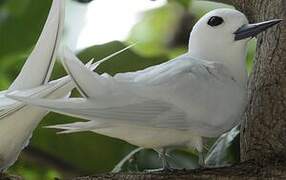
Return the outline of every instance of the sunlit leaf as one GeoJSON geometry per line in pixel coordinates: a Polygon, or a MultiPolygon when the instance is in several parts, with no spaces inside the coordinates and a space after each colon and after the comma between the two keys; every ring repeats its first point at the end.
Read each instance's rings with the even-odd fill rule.
{"type": "Polygon", "coordinates": [[[3,19],[0,18],[0,32],[1,36],[0,51],[0,61],[3,56],[10,56],[16,53],[22,53],[23,51],[32,50],[32,48],[36,42],[37,39],[46,20],[49,8],[52,1],[50,0],[41,1],[37,0],[8,0],[0,10],[0,16],[4,14],[5,18],[3,19]]]}
{"type": "Polygon", "coordinates": [[[184,11],[183,8],[174,3],[170,3],[162,7],[152,10],[145,12],[143,16],[139,22],[134,26],[130,33],[128,41],[132,43],[139,43],[135,48],[136,52],[138,52],[143,55],[153,56],[155,55],[166,54],[169,50],[167,46],[168,41],[173,32],[174,27],[177,25],[177,22],[184,11]]]}
{"type": "Polygon", "coordinates": [[[174,2],[179,4],[185,8],[186,9],[188,9],[190,7],[191,1],[192,0],[168,0],[168,2],[173,3],[174,3],[174,2]]]}
{"type": "Polygon", "coordinates": [[[22,1],[16,0],[8,0],[10,1],[6,1],[8,2],[6,3],[4,8],[8,8],[6,9],[11,12],[10,15],[13,16],[19,16],[26,12],[31,0],[20,0],[22,1]]]}

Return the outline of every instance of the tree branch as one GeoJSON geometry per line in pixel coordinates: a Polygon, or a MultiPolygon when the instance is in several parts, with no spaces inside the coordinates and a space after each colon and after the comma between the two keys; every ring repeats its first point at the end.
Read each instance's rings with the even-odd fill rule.
{"type": "Polygon", "coordinates": [[[262,180],[271,177],[274,179],[281,179],[286,178],[285,171],[286,173],[286,167],[284,166],[258,167],[249,162],[230,167],[220,168],[206,169],[186,170],[182,170],[171,172],[146,173],[122,173],[112,174],[112,173],[93,176],[81,177],[75,178],[72,180],[105,180],[109,179],[116,180],[155,180],[172,179],[189,180],[187,179],[206,180],[212,179],[227,180],[241,180],[258,179],[262,180]]]}
{"type": "MultiPolygon", "coordinates": [[[[242,160],[255,160],[256,163],[266,164],[284,162],[286,161],[286,106],[286,75],[285,71],[286,67],[286,24],[285,21],[258,36],[257,51],[252,74],[249,79],[248,90],[249,94],[247,110],[246,111],[246,118],[242,124],[241,133],[241,154],[242,160]]],[[[245,5],[249,4],[252,10],[252,16],[254,21],[258,22],[276,18],[286,19],[286,14],[285,10],[286,4],[286,0],[273,0],[269,1],[259,0],[254,0],[252,1],[245,1],[245,5]]]]}
{"type": "Polygon", "coordinates": [[[3,173],[5,174],[0,173],[0,180],[24,180],[22,177],[14,175],[10,175],[3,173]]]}

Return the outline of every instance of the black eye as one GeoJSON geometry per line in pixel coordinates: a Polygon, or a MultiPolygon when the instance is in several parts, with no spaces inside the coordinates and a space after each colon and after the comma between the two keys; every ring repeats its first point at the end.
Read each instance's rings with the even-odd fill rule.
{"type": "Polygon", "coordinates": [[[217,26],[223,23],[224,22],[223,18],[216,16],[214,16],[210,18],[208,22],[208,25],[213,26],[211,27],[217,26]]]}

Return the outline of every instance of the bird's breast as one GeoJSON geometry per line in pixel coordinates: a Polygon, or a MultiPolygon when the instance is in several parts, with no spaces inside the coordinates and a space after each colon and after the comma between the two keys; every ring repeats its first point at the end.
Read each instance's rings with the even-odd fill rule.
{"type": "Polygon", "coordinates": [[[155,148],[185,146],[188,144],[196,144],[191,142],[189,142],[193,140],[192,137],[194,138],[196,137],[200,138],[200,137],[193,134],[189,131],[184,131],[172,129],[162,128],[156,128],[140,127],[136,126],[132,127],[116,126],[111,127],[113,128],[108,128],[104,129],[96,130],[94,132],[112,137],[121,139],[131,144],[141,147],[148,148],[152,148],[157,149],[155,148]]]}

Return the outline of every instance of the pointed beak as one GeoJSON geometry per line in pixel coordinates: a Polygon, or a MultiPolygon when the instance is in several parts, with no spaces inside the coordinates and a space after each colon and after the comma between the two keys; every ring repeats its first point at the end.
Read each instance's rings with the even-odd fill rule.
{"type": "Polygon", "coordinates": [[[282,19],[275,19],[273,20],[268,21],[252,24],[244,25],[241,27],[235,32],[234,33],[235,37],[235,41],[241,40],[244,39],[251,37],[255,37],[258,34],[275,25],[282,21],[282,19]]]}

